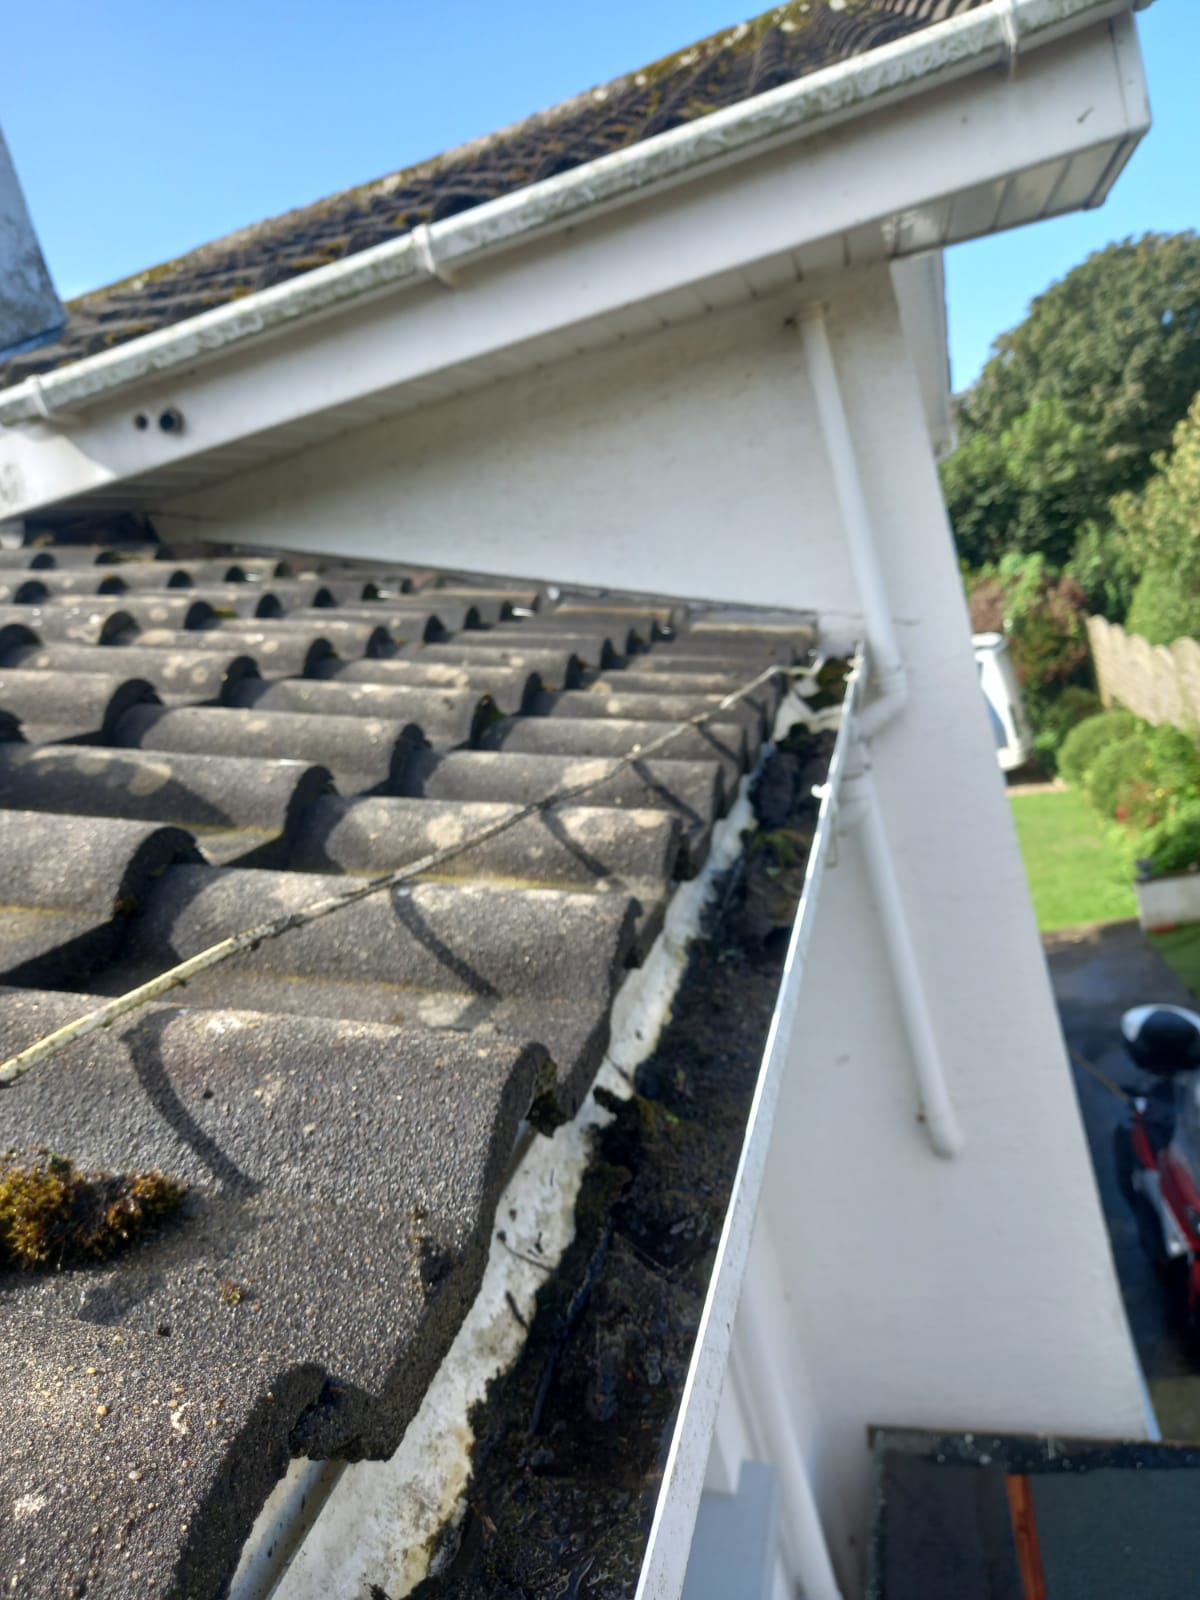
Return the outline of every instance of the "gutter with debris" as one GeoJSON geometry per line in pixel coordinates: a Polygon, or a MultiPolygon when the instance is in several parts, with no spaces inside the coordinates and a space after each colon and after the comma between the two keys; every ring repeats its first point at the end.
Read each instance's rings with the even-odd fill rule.
{"type": "MultiPolygon", "coordinates": [[[[401,1600],[428,1574],[436,1553],[465,1512],[474,1438],[469,1411],[520,1352],[539,1289],[575,1235],[575,1201],[592,1153],[592,1133],[612,1118],[602,1101],[631,1095],[635,1069],[650,1056],[667,1021],[714,886],[738,859],[744,830],[754,821],[748,794],[770,746],[755,772],[743,779],[738,801],[713,836],[711,854],[700,876],[676,889],[663,930],[643,965],[629,974],[614,1004],[610,1047],[592,1094],[570,1124],[527,1146],[497,1207],[501,1231],[494,1238],[482,1288],[404,1440],[391,1460],[350,1465],[297,1460],[266,1503],[244,1550],[230,1600],[308,1600],[367,1588],[401,1600]]],[[[638,1595],[677,1594],[682,1584],[757,1200],[803,962],[836,818],[837,795],[853,736],[854,715],[865,676],[860,655],[847,680],[845,699],[837,710],[807,714],[802,698],[790,693],[778,710],[776,738],[797,722],[838,729],[780,990],[653,1523],[638,1595]]],[[[813,1510],[813,1521],[797,1531],[809,1564],[822,1561],[823,1539],[813,1510]]]]}

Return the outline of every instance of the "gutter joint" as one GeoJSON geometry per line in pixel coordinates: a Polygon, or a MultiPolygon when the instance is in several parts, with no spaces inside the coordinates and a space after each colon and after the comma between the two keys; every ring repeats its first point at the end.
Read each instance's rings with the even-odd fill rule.
{"type": "Polygon", "coordinates": [[[430,224],[425,222],[418,225],[411,232],[412,245],[418,262],[426,274],[448,288],[456,288],[460,284],[457,275],[443,263],[438,260],[434,247],[434,237],[430,224]]]}
{"type": "Polygon", "coordinates": [[[1010,80],[1015,76],[1020,45],[1020,30],[1016,6],[1018,0],[998,0],[999,10],[999,20],[1004,44],[1006,75],[1010,80]]]}

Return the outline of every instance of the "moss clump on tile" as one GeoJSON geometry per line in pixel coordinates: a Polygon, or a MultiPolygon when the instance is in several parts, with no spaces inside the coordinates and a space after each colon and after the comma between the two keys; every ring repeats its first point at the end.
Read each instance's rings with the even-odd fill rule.
{"type": "Polygon", "coordinates": [[[71,1159],[43,1149],[0,1155],[0,1265],[24,1268],[56,1268],[106,1258],[137,1242],[146,1232],[178,1209],[185,1188],[157,1169],[119,1174],[82,1171],[71,1159]]]}

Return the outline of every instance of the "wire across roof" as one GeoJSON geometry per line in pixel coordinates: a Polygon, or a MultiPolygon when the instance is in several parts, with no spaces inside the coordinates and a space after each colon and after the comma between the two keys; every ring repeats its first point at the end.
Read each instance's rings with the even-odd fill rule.
{"type": "Polygon", "coordinates": [[[448,858],[433,874],[281,935],[42,1063],[0,1093],[5,1172],[41,1149],[108,1176],[156,1169],[186,1189],[177,1214],[110,1259],[11,1264],[1,1273],[0,1549],[21,1551],[14,1594],[219,1594],[259,1504],[290,1456],[380,1457],[393,1451],[479,1287],[498,1196],[522,1125],[548,1129],[579,1106],[605,1051],[613,992],[656,937],[675,882],[703,864],[712,830],[758,751],[782,690],[776,676],[727,709],[721,697],[810,650],[813,629],[799,616],[761,627],[664,603],[440,581],[433,575],[331,564],[291,574],[281,562],[68,546],[2,553],[0,575],[11,594],[0,615],[0,1056],[4,1058],[215,941],[486,832],[509,811],[568,785],[592,787],[448,858]],[[639,759],[674,723],[711,717],[639,759]]]}

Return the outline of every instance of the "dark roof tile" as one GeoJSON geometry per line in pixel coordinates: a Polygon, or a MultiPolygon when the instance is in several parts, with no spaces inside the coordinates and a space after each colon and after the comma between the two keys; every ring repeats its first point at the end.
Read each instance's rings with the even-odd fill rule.
{"type": "Polygon", "coordinates": [[[208,630],[143,630],[129,643],[161,650],[194,650],[226,653],[233,651],[250,656],[263,679],[310,676],[326,661],[337,664],[333,646],[320,632],[319,626],[314,626],[312,636],[300,631],[286,632],[271,625],[256,628],[247,620],[243,626],[208,630]]]}
{"type": "Polygon", "coordinates": [[[52,671],[65,674],[110,672],[114,667],[151,684],[164,705],[186,705],[218,700],[244,680],[257,680],[257,667],[251,656],[236,653],[236,645],[232,640],[224,652],[191,648],[163,649],[137,644],[122,645],[119,649],[105,645],[90,646],[70,644],[20,644],[0,651],[0,665],[31,671],[52,671]]]}
{"type": "Polygon", "coordinates": [[[293,760],[244,758],[133,749],[0,743],[0,807],[93,816],[171,822],[200,835],[215,830],[257,831],[270,836],[283,836],[303,809],[333,783],[326,769],[293,760]]]}
{"type": "Polygon", "coordinates": [[[625,762],[680,717],[701,715],[773,659],[786,664],[812,639],[801,627],[701,629],[683,607],[641,598],[585,597],[577,612],[532,590],[365,564],[310,562],[295,580],[273,559],[177,547],[170,560],[105,562],[98,547],[63,547],[33,576],[119,574],[125,593],[81,597],[73,580],[43,602],[0,609],[0,974],[27,987],[0,992],[0,1057],[189,954],[278,912],[298,913],[365,876],[394,872],[563,786],[603,782],[437,864],[436,871],[290,931],[190,980],[173,1003],[147,1007],[2,1090],[6,1147],[53,1146],[106,1173],[157,1166],[191,1186],[179,1214],[130,1253],[80,1269],[0,1275],[13,1366],[0,1375],[0,1529],[16,1504],[39,1507],[13,1529],[32,1595],[55,1593],[83,1550],[88,1595],[122,1595],[127,1548],[163,1593],[219,1594],[253,1514],[290,1453],[385,1456],[394,1448],[478,1288],[497,1195],[523,1117],[543,1129],[580,1105],[607,1046],[612,999],[628,963],[643,958],[662,924],[675,878],[696,870],[783,689],[781,675],[704,730],[688,729],[659,756],[625,762]],[[232,1388],[229,1430],[207,1430],[189,1477],[167,1449],[156,1458],[156,1500],[176,1531],[143,1541],[131,1465],[167,1377],[200,1405],[232,1388]],[[46,1371],[75,1374],[90,1340],[124,1341],[139,1357],[118,1372],[88,1356],[122,1398],[103,1419],[112,1451],[93,1449],[97,1416],[66,1409],[50,1429],[18,1383],[36,1327],[46,1371]],[[76,1452],[81,1480],[30,1474],[43,1446],[76,1452]],[[128,1525],[123,1548],[91,1508],[98,1493],[128,1525]]]}
{"type": "Polygon", "coordinates": [[[104,643],[131,629],[142,628],[197,629],[215,620],[211,606],[189,593],[174,592],[161,595],[126,594],[119,596],[99,596],[78,604],[10,605],[0,607],[0,622],[21,622],[33,629],[43,642],[104,643]]]}
{"type": "Polygon", "coordinates": [[[34,603],[45,600],[123,593],[125,586],[112,568],[93,567],[63,572],[41,571],[33,575],[14,574],[9,581],[0,582],[0,603],[34,603]]]}
{"type": "Polygon", "coordinates": [[[543,690],[538,673],[502,664],[462,666],[403,658],[381,659],[366,658],[348,662],[332,658],[317,663],[311,676],[346,684],[372,684],[451,689],[470,689],[478,693],[487,693],[504,712],[513,714],[530,709],[533,698],[543,690]]]}
{"type": "Polygon", "coordinates": [[[172,862],[201,860],[190,835],[175,828],[109,818],[99,819],[0,809],[0,902],[5,910],[0,922],[0,981],[36,984],[77,983],[110,960],[117,949],[120,923],[134,912],[157,874],[172,862]]]}
{"type": "MultiPolygon", "coordinates": [[[[397,642],[384,624],[339,619],[335,609],[320,612],[320,620],[279,615],[275,619],[275,631],[282,637],[289,635],[302,635],[309,639],[319,636],[327,640],[344,657],[390,655],[395,650],[397,642]]],[[[247,610],[239,613],[238,619],[220,619],[216,625],[225,631],[240,632],[243,617],[268,614],[247,610]]]]}
{"type": "MultiPolygon", "coordinates": [[[[480,736],[480,748],[509,752],[594,757],[619,757],[635,754],[666,734],[666,727],[655,722],[588,718],[578,719],[559,716],[506,718],[493,724],[480,736]]],[[[675,734],[669,745],[651,754],[655,761],[717,761],[726,777],[726,787],[731,793],[748,763],[748,744],[745,727],[736,722],[715,722],[675,734]]]]}
{"type": "Polygon", "coordinates": [[[407,233],[419,224],[439,220],[728,107],[975,6],[983,0],[790,0],[748,23],[725,30],[657,63],[441,156],[232,234],[179,258],[70,302],[66,327],[55,341],[11,358],[0,371],[0,384],[18,381],[132,339],[407,233]]]}
{"type": "Polygon", "coordinates": [[[11,1308],[0,1319],[0,1546],[9,1556],[8,1594],[25,1600],[86,1595],[89,1600],[122,1600],[136,1588],[145,1594],[214,1596],[223,1593],[257,1509],[287,1465],[293,1421],[319,1399],[326,1376],[320,1365],[240,1358],[231,1350],[204,1352],[164,1337],[11,1308]],[[237,1472],[237,1493],[230,1493],[231,1469],[237,1472]],[[31,1409],[36,1411],[37,1427],[27,1426],[31,1409]]]}
{"type": "Polygon", "coordinates": [[[578,685],[587,666],[583,658],[573,649],[522,647],[511,645],[507,649],[475,648],[476,633],[468,633],[450,643],[429,645],[409,650],[404,658],[436,666],[486,670],[493,665],[539,674],[547,688],[570,688],[578,685]]]}
{"type": "MultiPolygon", "coordinates": [[[[530,817],[441,865],[438,875],[529,888],[619,890],[636,900],[638,955],[644,955],[660,927],[669,885],[680,864],[681,837],[678,819],[663,810],[625,811],[597,806],[564,808],[530,817]]],[[[399,868],[500,819],[510,808],[499,804],[384,798],[347,799],[327,794],[304,813],[287,861],[293,870],[373,874],[399,868]]]]}
{"type": "Polygon", "coordinates": [[[112,672],[5,668],[0,679],[0,708],[19,718],[26,738],[38,744],[93,737],[97,742],[111,742],[120,719],[134,706],[157,707],[158,701],[151,684],[121,672],[119,658],[114,651],[112,672]]]}
{"type": "MultiPolygon", "coordinates": [[[[324,1389],[288,1415],[285,1439],[293,1451],[385,1454],[394,1448],[480,1281],[492,1208],[520,1127],[543,1081],[544,1052],[489,1033],[467,1039],[418,1027],[379,1026],[324,1018],[157,1006],[95,1040],[89,1050],[87,1096],[68,1070],[32,1075],[6,1112],[16,1145],[36,1143],[40,1129],[53,1125],[84,1167],[117,1172],[148,1161],[190,1185],[181,1216],[135,1254],[90,1268],[84,1288],[84,1318],[147,1336],[166,1325],[171,1348],[241,1362],[266,1357],[277,1370],[317,1363],[327,1377],[324,1389]]],[[[86,996],[20,992],[0,997],[0,1033],[6,1052],[36,1032],[77,1015],[86,996]]],[[[27,1275],[5,1286],[19,1291],[21,1304],[54,1316],[79,1313],[81,1286],[71,1273],[27,1275]]]]}
{"type": "Polygon", "coordinates": [[[529,804],[559,787],[605,779],[592,793],[571,803],[631,809],[660,809],[679,818],[689,871],[696,871],[707,857],[711,827],[727,803],[720,767],[711,761],[645,761],[627,767],[612,759],[524,753],[456,752],[442,756],[419,751],[411,756],[404,770],[401,791],[405,795],[447,800],[488,801],[529,804]]]}
{"type": "Polygon", "coordinates": [[[416,725],[355,716],[253,711],[211,707],[166,709],[153,705],[137,705],[116,722],[111,742],[146,750],[176,751],[183,753],[297,759],[329,768],[342,791],[352,793],[381,788],[394,793],[403,782],[411,749],[421,740],[416,725]]]}
{"type": "MultiPolygon", "coordinates": [[[[623,895],[428,883],[363,900],[354,909],[290,931],[242,957],[236,965],[188,980],[189,1004],[238,1004],[266,1010],[451,1029],[493,1028],[524,1042],[546,1044],[559,1070],[561,1100],[573,1112],[600,1061],[614,986],[631,952],[635,909],[623,895]]],[[[161,876],[127,929],[120,955],[95,980],[104,992],[120,992],[217,941],[231,928],[251,927],[265,917],[302,908],[339,891],[340,881],[324,875],[182,866],[161,876]]]]}
{"type": "Polygon", "coordinates": [[[231,687],[226,704],[262,711],[365,717],[388,720],[418,727],[422,736],[432,747],[447,748],[476,743],[490,723],[501,716],[491,699],[469,689],[441,689],[428,686],[402,686],[315,680],[289,679],[272,683],[244,679],[231,687]]]}
{"type": "MultiPolygon", "coordinates": [[[[657,722],[671,725],[714,714],[721,702],[721,695],[623,693],[616,683],[602,681],[588,689],[542,696],[535,708],[540,714],[577,720],[608,718],[637,722],[657,722]]],[[[752,762],[757,756],[766,727],[763,705],[740,702],[720,712],[720,722],[742,724],[748,743],[747,757],[752,762]]]]}

